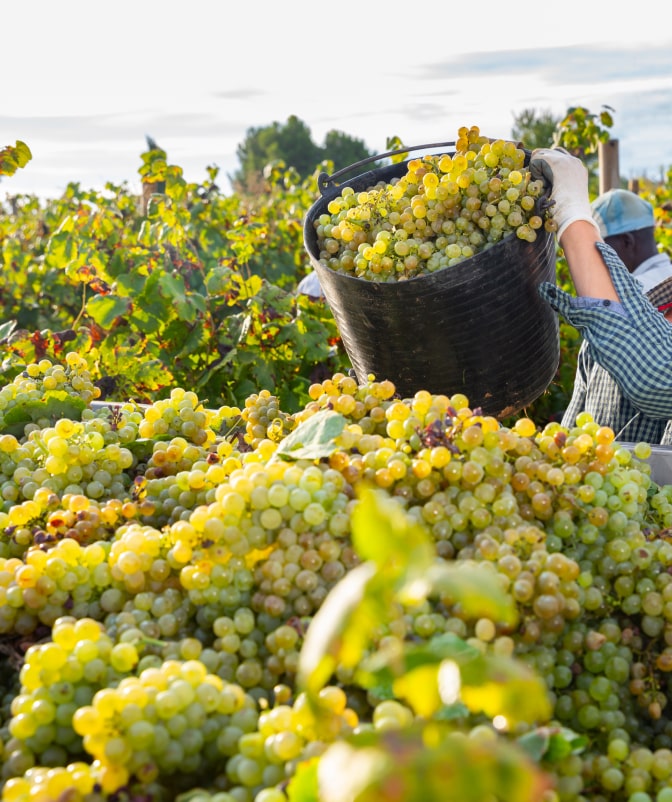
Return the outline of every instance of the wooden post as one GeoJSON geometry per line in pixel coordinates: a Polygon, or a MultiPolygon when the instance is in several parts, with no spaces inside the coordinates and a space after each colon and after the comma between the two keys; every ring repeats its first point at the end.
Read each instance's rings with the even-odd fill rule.
{"type": "Polygon", "coordinates": [[[152,194],[157,193],[165,193],[166,183],[165,181],[163,182],[142,182],[142,215],[146,217],[148,204],[152,194]]]}
{"type": "Polygon", "coordinates": [[[598,147],[599,169],[599,193],[601,194],[611,189],[620,187],[619,163],[618,140],[613,139],[606,142],[601,142],[598,147]]]}

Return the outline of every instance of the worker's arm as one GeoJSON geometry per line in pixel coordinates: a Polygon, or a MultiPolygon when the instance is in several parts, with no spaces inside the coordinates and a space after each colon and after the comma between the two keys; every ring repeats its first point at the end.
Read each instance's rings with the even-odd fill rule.
{"type": "Polygon", "coordinates": [[[552,213],[557,225],[557,237],[564,251],[578,298],[574,297],[547,281],[538,290],[548,303],[581,332],[595,361],[611,374],[625,396],[641,411],[653,417],[672,417],[672,327],[665,318],[646,298],[639,283],[629,272],[614,250],[603,242],[591,213],[587,184],[587,172],[582,162],[561,149],[538,149],[532,153],[530,168],[535,178],[542,178],[551,188],[552,213]]]}

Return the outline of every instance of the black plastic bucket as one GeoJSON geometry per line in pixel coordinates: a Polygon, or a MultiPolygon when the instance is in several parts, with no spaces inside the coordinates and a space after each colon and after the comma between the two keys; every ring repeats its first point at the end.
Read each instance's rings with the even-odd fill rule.
{"type": "Polygon", "coordinates": [[[347,185],[357,192],[401,176],[408,170],[406,161],[365,172],[326,193],[311,206],[304,220],[304,243],[338,327],[343,344],[360,383],[370,374],[393,381],[400,396],[409,397],[419,390],[448,395],[464,393],[471,406],[500,419],[516,413],[542,395],[555,376],[560,356],[558,317],[537,291],[541,281],[556,281],[556,259],[553,234],[539,229],[534,243],[525,242],[512,233],[490,248],[454,266],[400,282],[380,283],[333,271],[320,262],[314,221],[327,211],[328,202],[347,185]]]}

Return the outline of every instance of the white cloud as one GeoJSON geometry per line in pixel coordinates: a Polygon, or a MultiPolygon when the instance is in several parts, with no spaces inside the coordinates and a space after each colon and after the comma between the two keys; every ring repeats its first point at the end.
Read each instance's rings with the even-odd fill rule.
{"type": "Polygon", "coordinates": [[[417,12],[401,2],[345,2],[324,6],[309,0],[244,3],[162,0],[124,0],[92,6],[83,0],[41,3],[30,23],[3,40],[3,97],[0,113],[0,146],[26,140],[34,155],[33,162],[0,185],[0,192],[31,192],[54,197],[71,179],[86,187],[100,187],[107,181],[136,183],[147,133],[168,151],[169,161],[182,167],[188,180],[202,180],[207,165],[218,164],[224,176],[238,169],[236,150],[250,128],[283,121],[293,113],[307,124],[319,144],[328,130],[337,129],[364,140],[370,150],[384,151],[387,137],[397,135],[410,144],[454,139],[458,125],[477,124],[490,136],[509,136],[515,114],[528,107],[563,114],[570,105],[583,105],[596,112],[605,103],[615,108],[613,136],[620,140],[621,174],[653,173],[672,163],[672,63],[669,26],[650,24],[661,16],[659,2],[639,0],[637,14],[620,14],[573,0],[540,15],[488,0],[456,13],[445,0],[427,0],[417,12]]]}

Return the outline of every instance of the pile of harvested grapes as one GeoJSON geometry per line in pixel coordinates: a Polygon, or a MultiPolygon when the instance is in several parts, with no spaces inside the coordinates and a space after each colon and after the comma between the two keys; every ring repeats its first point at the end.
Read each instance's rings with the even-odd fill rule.
{"type": "MultiPolygon", "coordinates": [[[[668,715],[672,662],[672,488],[653,483],[645,444],[626,449],[585,413],[570,431],[553,422],[541,430],[525,417],[509,428],[469,407],[468,398],[421,392],[399,399],[391,382],[371,379],[363,385],[341,373],[311,388],[311,402],[297,414],[286,414],[268,390],[250,396],[242,408],[205,409],[193,392],[178,389],[150,406],[97,403],[85,365],[73,353],[62,368],[41,360],[0,391],[3,419],[0,443],[0,647],[2,651],[0,734],[2,802],[168,802],[279,802],[319,798],[329,800],[499,800],[671,802],[672,796],[672,722],[668,715]],[[332,591],[365,566],[351,534],[365,488],[385,498],[410,534],[409,553],[424,552],[427,541],[437,566],[481,566],[516,615],[472,614],[473,605],[446,589],[436,596],[383,605],[366,654],[397,654],[412,645],[416,662],[449,645],[463,674],[463,693],[420,696],[409,691],[412,674],[366,686],[342,653],[314,699],[297,682],[304,643],[332,591]],[[468,695],[467,667],[487,657],[501,667],[516,659],[529,673],[480,680],[480,693],[468,695]],[[360,768],[327,787],[321,770],[339,765],[338,754],[360,768]],[[507,687],[517,689],[517,725],[492,711],[512,706],[507,687]],[[383,742],[393,760],[366,763],[383,742]],[[534,705],[534,676],[543,689],[544,705],[534,705]],[[415,753],[405,738],[423,739],[415,753]]],[[[389,573],[401,587],[397,565],[389,573]]]]}
{"type": "Polygon", "coordinates": [[[455,153],[412,158],[406,164],[406,172],[388,183],[382,181],[362,192],[355,192],[351,186],[345,186],[339,195],[328,202],[326,211],[314,220],[320,263],[336,271],[372,281],[395,281],[408,279],[457,264],[492,246],[513,232],[523,241],[534,242],[541,227],[554,231],[554,224],[543,204],[544,183],[533,179],[525,164],[525,151],[510,141],[489,139],[481,135],[477,126],[459,128],[455,153]]]}

